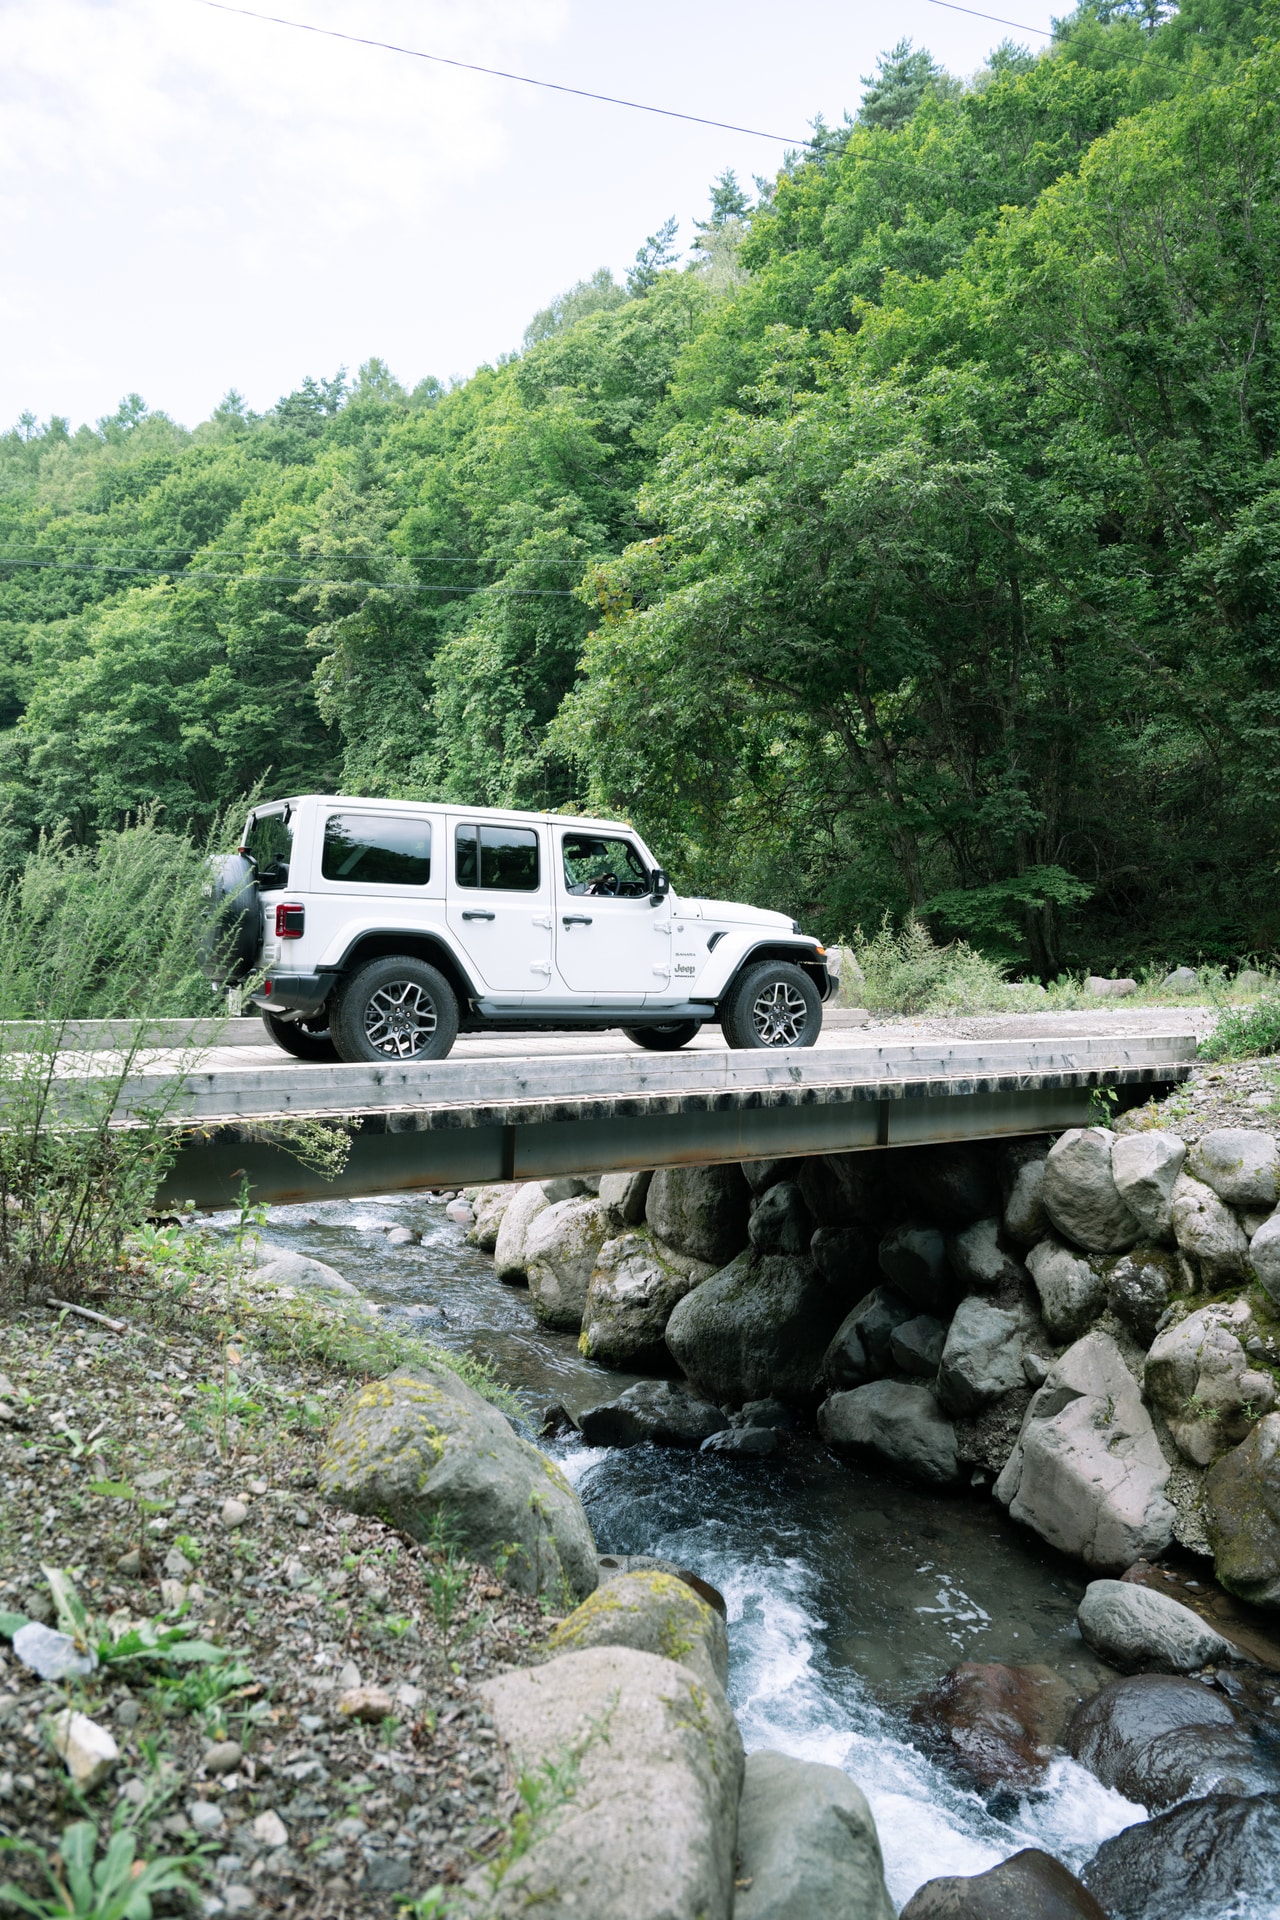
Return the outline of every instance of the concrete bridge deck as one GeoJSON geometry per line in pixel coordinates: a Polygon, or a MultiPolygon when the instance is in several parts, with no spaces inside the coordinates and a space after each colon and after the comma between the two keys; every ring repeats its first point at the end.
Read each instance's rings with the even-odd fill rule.
{"type": "MultiPolygon", "coordinates": [[[[1045,1032],[1045,1025],[1086,1024],[1087,1017],[1040,1016],[1031,1034],[959,1040],[942,1035],[908,1039],[835,1029],[815,1049],[781,1054],[732,1052],[713,1041],[673,1054],[646,1054],[609,1035],[593,1040],[472,1036],[447,1061],[407,1066],[305,1065],[251,1048],[218,1054],[186,1074],[174,1118],[189,1129],[160,1195],[162,1205],[225,1206],[248,1177],[257,1199],[269,1202],[556,1175],[925,1144],[1061,1130],[1096,1117],[1098,1089],[1112,1089],[1117,1107],[1135,1104],[1187,1077],[1196,1052],[1192,1022],[1166,1019],[1163,1032],[1045,1032]],[[330,1184],[279,1143],[279,1123],[314,1118],[342,1121],[353,1133],[348,1167],[330,1184]]],[[[169,1057],[152,1053],[123,1091],[121,1118],[170,1098],[174,1081],[169,1057]]]]}

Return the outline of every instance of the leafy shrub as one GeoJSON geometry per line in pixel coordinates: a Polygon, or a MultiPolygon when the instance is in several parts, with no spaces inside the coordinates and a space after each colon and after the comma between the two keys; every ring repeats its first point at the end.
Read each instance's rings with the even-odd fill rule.
{"type": "Polygon", "coordinates": [[[1220,1016],[1214,1031],[1200,1044],[1200,1057],[1215,1061],[1239,1060],[1280,1052],[1280,993],[1273,993],[1249,1006],[1227,1008],[1220,1016]]]}
{"type": "Polygon", "coordinates": [[[856,993],[869,1010],[902,1014],[999,1011],[1026,1004],[1023,994],[1007,980],[1005,966],[981,953],[962,940],[939,946],[923,923],[911,917],[895,932],[887,916],[877,933],[868,940],[859,928],[852,944],[853,960],[864,978],[856,993]]]}

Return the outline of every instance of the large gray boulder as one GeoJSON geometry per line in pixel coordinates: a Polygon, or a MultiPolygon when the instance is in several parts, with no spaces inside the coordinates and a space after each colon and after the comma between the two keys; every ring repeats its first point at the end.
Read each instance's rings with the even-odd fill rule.
{"type": "Polygon", "coordinates": [[[952,1268],[962,1286],[993,1293],[1002,1287],[1018,1284],[1022,1277],[1022,1265],[1000,1246],[1001,1221],[994,1216],[973,1223],[952,1236],[948,1242],[948,1252],[952,1268]]]}
{"type": "Polygon", "coordinates": [[[1211,1792],[1220,1783],[1232,1782],[1236,1791],[1250,1792],[1265,1783],[1254,1744],[1227,1698],[1193,1678],[1144,1673],[1112,1682],[1079,1706],[1066,1733],[1069,1752],[1107,1786],[1152,1809],[1167,1806],[1189,1794],[1211,1792]]]}
{"type": "Polygon", "coordinates": [[[931,1880],[919,1888],[902,1910],[901,1920],[1108,1920],[1108,1914],[1086,1887],[1056,1858],[1038,1849],[1026,1848],[983,1873],[973,1876],[946,1876],[931,1880]]]}
{"type": "Polygon", "coordinates": [[[888,1371],[895,1363],[892,1351],[894,1331],[906,1323],[921,1317],[905,1299],[890,1287],[876,1287],[861,1300],[839,1325],[822,1359],[821,1373],[824,1384],[833,1391],[860,1386],[888,1371]]]}
{"type": "Polygon", "coordinates": [[[751,1243],[762,1253],[795,1255],[807,1253],[814,1230],[814,1222],[798,1185],[792,1181],[782,1181],[770,1187],[757,1203],[750,1217],[748,1231],[751,1243]]]}
{"type": "Polygon", "coordinates": [[[824,1280],[846,1299],[857,1299],[875,1282],[878,1272],[875,1241],[863,1225],[821,1226],[814,1231],[809,1244],[809,1257],[824,1280]]]}
{"type": "Polygon", "coordinates": [[[1228,1447],[1242,1440],[1260,1414],[1270,1412],[1277,1396],[1272,1374],[1252,1366],[1242,1344],[1252,1325],[1249,1303],[1240,1299],[1230,1304],[1199,1309],[1158,1336],[1148,1353],[1143,1371],[1146,1396],[1164,1412],[1173,1439],[1184,1456],[1197,1466],[1206,1466],[1228,1447]]]}
{"type": "Polygon", "coordinates": [[[738,1406],[749,1400],[775,1397],[795,1406],[809,1405],[816,1396],[822,1359],[841,1319],[841,1302],[806,1258],[758,1254],[753,1248],[685,1296],[673,1310],[665,1335],[668,1348],[689,1380],[717,1403],[738,1406]]]}
{"type": "Polygon", "coordinates": [[[506,1205],[495,1240],[494,1252],[495,1270],[499,1279],[509,1283],[522,1283],[527,1275],[525,1248],[528,1231],[535,1218],[547,1209],[549,1204],[541,1183],[534,1181],[521,1186],[506,1205]]]}
{"type": "Polygon", "coordinates": [[[798,1168],[791,1162],[788,1177],[796,1179],[809,1211],[820,1226],[839,1227],[874,1223],[879,1219],[883,1205],[883,1183],[874,1154],[859,1153],[842,1155],[816,1156],[802,1162],[798,1168]]]}
{"type": "Polygon", "coordinates": [[[1100,1569],[1122,1569],[1163,1552],[1171,1540],[1175,1513],[1166,1493],[1170,1470],[1136,1384],[1111,1337],[1095,1330],[1078,1341],[1055,1363],[1029,1405],[1015,1449],[993,1488],[996,1496],[1016,1518],[1054,1546],[1100,1569]]]}
{"type": "Polygon", "coordinates": [[[1224,1128],[1205,1133],[1189,1151],[1186,1171],[1213,1189],[1221,1201],[1240,1207],[1273,1207],[1280,1196],[1280,1148],[1274,1135],[1245,1128],[1224,1128]]]}
{"type": "Polygon", "coordinates": [[[938,1228],[922,1223],[905,1223],[890,1230],[881,1240],[878,1255],[880,1269],[892,1286],[919,1311],[945,1318],[955,1299],[957,1290],[948,1257],[945,1238],[938,1228]]]}
{"type": "Polygon", "coordinates": [[[824,1402],[818,1413],[819,1432],[828,1446],[871,1453],[887,1465],[929,1485],[948,1486],[957,1482],[960,1472],[955,1431],[926,1387],[879,1379],[850,1391],[835,1393],[824,1402]]]}
{"type": "Polygon", "coordinates": [[[627,1446],[640,1444],[697,1447],[711,1435],[727,1429],[730,1423],[720,1408],[681,1383],[662,1380],[639,1381],[616,1398],[583,1411],[578,1422],[583,1440],[590,1446],[627,1446]]]}
{"type": "Polygon", "coordinates": [[[1043,1201],[1046,1156],[1043,1151],[1036,1157],[1018,1160],[1011,1168],[1003,1215],[1004,1231],[1016,1246],[1030,1247],[1044,1236],[1049,1224],[1043,1201]]]}
{"type": "Polygon", "coordinates": [[[608,1173],[601,1176],[598,1198],[612,1209],[619,1227],[638,1227],[644,1222],[648,1191],[653,1177],[651,1171],[608,1173]]]}
{"type": "Polygon", "coordinates": [[[925,1217],[939,1220],[949,1227],[958,1227],[991,1214],[999,1204],[992,1159],[986,1150],[962,1143],[894,1150],[885,1157],[882,1170],[908,1206],[925,1217]]]}
{"type": "Polygon", "coordinates": [[[1040,1785],[1048,1771],[1075,1699],[1074,1690],[1047,1666],[964,1662],[919,1696],[911,1707],[911,1721],[924,1732],[928,1745],[984,1795],[998,1786],[1026,1791],[1040,1785]]]}
{"type": "Polygon", "coordinates": [[[638,1370],[658,1365],[665,1356],[665,1328],[676,1303],[713,1270],[700,1263],[664,1254],[647,1233],[631,1231],[602,1244],[591,1276],[582,1321],[581,1352],[607,1366],[638,1370]]]}
{"type": "Polygon", "coordinates": [[[739,1811],[737,1891],[732,1920],[867,1920],[893,1920],[895,1910],[885,1887],[881,1853],[875,1823],[864,1795],[847,1775],[836,1768],[764,1749],[748,1756],[739,1811]]]}
{"type": "Polygon", "coordinates": [[[895,1327],[890,1338],[890,1352],[894,1365],[906,1373],[931,1380],[937,1375],[947,1340],[947,1326],[930,1316],[918,1316],[895,1327]]]}
{"type": "Polygon", "coordinates": [[[443,1521],[463,1551],[499,1568],[507,1583],[524,1593],[548,1593],[560,1600],[584,1598],[599,1583],[595,1546],[582,1504],[557,1465],[512,1431],[505,1417],[449,1369],[423,1364],[363,1386],[346,1401],[328,1437],[319,1475],[321,1495],[329,1504],[351,1512],[376,1515],[418,1540],[430,1540],[443,1521]]]}
{"type": "Polygon", "coordinates": [[[1242,1598],[1260,1606],[1280,1608],[1280,1414],[1272,1413],[1257,1423],[1243,1442],[1217,1462],[1206,1477],[1204,1496],[1205,1527],[1215,1556],[1215,1571],[1221,1584],[1242,1598]]]}
{"type": "Polygon", "coordinates": [[[1276,1307],[1280,1307],[1280,1212],[1275,1212],[1257,1228],[1249,1242],[1249,1261],[1257,1278],[1276,1307]]]}
{"type": "Polygon", "coordinates": [[[1275,1863],[1280,1854],[1280,1793],[1268,1792],[1244,1798],[1229,1791],[1200,1797],[1146,1822],[1131,1825],[1104,1843],[1083,1870],[1085,1880],[1113,1920],[1209,1920],[1210,1916],[1274,1915],[1277,1883],[1275,1863]]]}
{"type": "Polygon", "coordinates": [[[335,1300],[346,1300],[359,1297],[359,1289],[334,1268],[326,1263],[298,1252],[264,1247],[260,1252],[255,1278],[257,1282],[275,1287],[287,1287],[335,1300]]]}
{"type": "Polygon", "coordinates": [[[1206,1286],[1216,1290],[1244,1278],[1249,1242],[1235,1217],[1212,1189],[1184,1172],[1175,1182],[1171,1199],[1173,1230],[1179,1248],[1195,1263],[1206,1286]]]}
{"type": "Polygon", "coordinates": [[[592,1274],[602,1247],[615,1229],[610,1207],[596,1197],[584,1196],[554,1203],[535,1216],[526,1229],[524,1253],[533,1312],[540,1322],[554,1328],[576,1332],[581,1329],[592,1274]]]}
{"type": "Polygon", "coordinates": [[[1175,1135],[1152,1129],[1121,1135],[1114,1140],[1111,1153],[1111,1170],[1117,1191],[1129,1211],[1135,1216],[1144,1235],[1157,1242],[1172,1239],[1171,1195],[1186,1158],[1186,1144],[1175,1135]]]}
{"type": "Polygon", "coordinates": [[[1046,1161],[1043,1197],[1046,1212],[1059,1233],[1090,1252],[1124,1251],[1140,1238],[1140,1223],[1119,1192],[1112,1172],[1111,1157],[1116,1135],[1104,1127],[1070,1129],[1055,1142],[1046,1161]]]}
{"type": "Polygon", "coordinates": [[[1055,1341],[1067,1341],[1079,1337],[1102,1312],[1106,1303],[1106,1284],[1101,1273],[1089,1259],[1069,1249],[1051,1235],[1027,1253],[1026,1264],[1036,1288],[1045,1325],[1055,1341]]]}
{"type": "Polygon", "coordinates": [[[714,1608],[681,1577],[657,1568],[624,1572],[599,1587],[557,1626],[546,1643],[546,1652],[553,1656],[597,1646],[624,1646],[671,1659],[690,1669],[707,1688],[724,1688],[728,1675],[728,1637],[725,1622],[714,1608]]]}
{"type": "Polygon", "coordinates": [[[1241,1657],[1235,1647],[1190,1609],[1166,1594],[1131,1582],[1103,1579],[1091,1581],[1077,1611],[1077,1623],[1084,1638],[1107,1662],[1125,1672],[1144,1667],[1186,1674],[1212,1663],[1231,1664],[1241,1657]]]}
{"type": "Polygon", "coordinates": [[[948,1330],[938,1372],[937,1398],[944,1411],[957,1416],[969,1416],[1011,1390],[1025,1387],[1022,1333],[1017,1318],[975,1295],[962,1300],[948,1330]]]}
{"type": "Polygon", "coordinates": [[[506,1210],[521,1188],[517,1183],[498,1183],[478,1188],[474,1204],[474,1220],[466,1235],[467,1242],[487,1253],[494,1253],[498,1233],[506,1210]]]}
{"type": "Polygon", "coordinates": [[[720,1268],[746,1247],[750,1189],[737,1165],[659,1169],[652,1177],[646,1200],[645,1217],[655,1237],[676,1252],[720,1268]]]}
{"type": "Polygon", "coordinates": [[[1176,1254],[1150,1245],[1138,1247],[1117,1261],[1107,1282],[1106,1301],[1110,1309],[1144,1349],[1149,1347],[1156,1337],[1158,1325],[1170,1303],[1183,1284],[1176,1254]]]}
{"type": "Polygon", "coordinates": [[[742,1740],[722,1692],[673,1660],[623,1646],[595,1646],[487,1681],[478,1689],[515,1771],[540,1779],[572,1766],[572,1785],[544,1796],[544,1814],[531,1828],[528,1847],[508,1867],[484,1911],[500,1920],[536,1914],[546,1920],[731,1920],[737,1811],[743,1773],[742,1740]]]}

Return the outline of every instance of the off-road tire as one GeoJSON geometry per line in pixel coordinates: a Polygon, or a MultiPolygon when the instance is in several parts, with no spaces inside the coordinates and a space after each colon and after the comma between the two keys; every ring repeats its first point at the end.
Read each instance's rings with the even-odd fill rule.
{"type": "Polygon", "coordinates": [[[328,1011],[297,1021],[288,1021],[270,1012],[264,1011],[262,1017],[265,1029],[272,1042],[294,1058],[311,1063],[333,1063],[340,1058],[331,1033],[328,1011]]]}
{"type": "Polygon", "coordinates": [[[418,958],[393,955],[378,959],[361,968],[340,990],[330,1027],[339,1058],[344,1062],[390,1064],[443,1059],[450,1053],[459,1030],[459,1009],[453,990],[440,971],[418,958]]]}
{"type": "Polygon", "coordinates": [[[766,961],[747,968],[733,987],[721,1011],[721,1025],[727,1045],[734,1050],[779,1050],[814,1046],[822,1025],[822,1002],[817,988],[800,966],[784,961],[766,961]]]}
{"type": "Polygon", "coordinates": [[[679,1050],[688,1044],[701,1030],[702,1022],[690,1020],[664,1025],[622,1028],[624,1035],[636,1045],[646,1050],[660,1052],[679,1050]]]}

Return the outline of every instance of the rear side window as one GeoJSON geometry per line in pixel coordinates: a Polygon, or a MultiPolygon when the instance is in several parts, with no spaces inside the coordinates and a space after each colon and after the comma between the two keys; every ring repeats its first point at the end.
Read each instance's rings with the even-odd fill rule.
{"type": "Polygon", "coordinates": [[[254,817],[247,831],[244,850],[254,862],[258,884],[264,892],[288,886],[293,834],[292,814],[276,812],[254,817]]]}
{"type": "Polygon", "coordinates": [[[513,827],[461,825],[456,830],[455,883],[460,887],[516,891],[537,891],[540,885],[540,865],[537,833],[532,830],[513,827]]]}
{"type": "Polygon", "coordinates": [[[322,859],[322,875],[328,880],[359,885],[425,885],[431,878],[431,823],[408,817],[337,814],[326,819],[322,859]]]}

